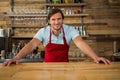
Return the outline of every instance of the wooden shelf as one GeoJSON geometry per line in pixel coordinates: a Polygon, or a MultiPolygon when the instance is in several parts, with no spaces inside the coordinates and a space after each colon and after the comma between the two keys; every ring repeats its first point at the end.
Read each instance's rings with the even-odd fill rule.
{"type": "Polygon", "coordinates": [[[81,6],[82,7],[86,5],[86,3],[74,3],[64,4],[66,3],[60,4],[50,4],[52,3],[48,4],[50,3],[46,4],[46,6],[53,7],[80,7],[81,6]]]}
{"type": "MultiPolygon", "coordinates": [[[[95,22],[89,23],[85,22],[84,25],[107,25],[107,23],[99,22],[95,22]]],[[[82,23],[78,22],[80,23],[77,22],[75,23],[66,23],[64,24],[73,25],[82,25],[82,23]]]]}
{"type": "Polygon", "coordinates": [[[33,38],[35,34],[36,33],[27,33],[25,34],[26,33],[22,34],[11,36],[13,38],[19,38],[17,39],[22,38],[33,38]]]}
{"type": "Polygon", "coordinates": [[[24,17],[22,16],[27,17],[47,17],[47,14],[8,14],[4,16],[8,16],[13,17],[11,16],[16,17],[24,17]]]}
{"type": "Polygon", "coordinates": [[[19,39],[24,38],[25,39],[29,38],[33,38],[33,36],[12,36],[13,39],[17,39],[15,38],[19,39]]]}
{"type": "MultiPolygon", "coordinates": [[[[33,35],[29,36],[25,35],[27,36],[12,36],[12,38],[19,38],[17,39],[24,38],[33,38],[33,35]]],[[[80,37],[85,38],[90,37],[88,36],[82,36],[80,37]]]]}
{"type": "MultiPolygon", "coordinates": [[[[20,27],[25,28],[23,27],[30,28],[41,28],[45,26],[45,25],[41,27],[42,26],[37,26],[33,25],[35,26],[22,25],[14,25],[13,29],[14,28],[22,28],[20,27]]],[[[92,23],[84,23],[84,25],[107,25],[107,23],[101,23],[96,22],[92,23]]],[[[72,25],[82,25],[82,23],[75,22],[77,23],[65,23],[63,24],[72,25]]]]}
{"type": "Polygon", "coordinates": [[[90,15],[88,14],[82,13],[80,14],[72,14],[66,15],[66,14],[63,16],[68,17],[85,17],[90,15]]]}
{"type": "MultiPolygon", "coordinates": [[[[37,26],[33,25],[35,26],[27,25],[13,25],[15,26],[11,28],[43,28],[41,26],[37,26]]],[[[44,26],[43,25],[43,27],[44,27],[44,26]]]]}
{"type": "MultiPolygon", "coordinates": [[[[8,16],[13,17],[11,16],[16,17],[24,17],[22,16],[27,17],[47,17],[47,14],[8,14],[4,16],[8,16]]],[[[69,15],[71,14],[67,15],[66,14],[63,16],[68,17],[78,17],[76,16],[81,17],[89,16],[89,14],[82,13],[80,14],[73,14],[69,15]]]]}
{"type": "Polygon", "coordinates": [[[86,32],[90,35],[120,35],[120,30],[89,30],[86,32]]]}

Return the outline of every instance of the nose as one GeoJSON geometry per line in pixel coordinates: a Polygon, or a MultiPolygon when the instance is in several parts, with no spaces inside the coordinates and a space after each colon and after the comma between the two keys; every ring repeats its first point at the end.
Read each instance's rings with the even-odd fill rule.
{"type": "Polygon", "coordinates": [[[60,21],[56,19],[55,22],[55,24],[58,24],[59,22],[60,21]]]}

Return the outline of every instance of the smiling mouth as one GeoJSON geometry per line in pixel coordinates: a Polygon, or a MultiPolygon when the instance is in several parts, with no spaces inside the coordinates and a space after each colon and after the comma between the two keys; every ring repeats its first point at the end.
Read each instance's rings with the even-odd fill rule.
{"type": "Polygon", "coordinates": [[[55,27],[60,27],[60,25],[55,25],[55,27]]]}

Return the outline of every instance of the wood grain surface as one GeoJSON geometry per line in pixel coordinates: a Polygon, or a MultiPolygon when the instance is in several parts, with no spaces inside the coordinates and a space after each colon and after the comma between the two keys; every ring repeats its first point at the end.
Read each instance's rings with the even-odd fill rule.
{"type": "Polygon", "coordinates": [[[17,65],[13,65],[8,67],[3,67],[1,63],[0,65],[0,80],[120,80],[120,62],[113,63],[112,65],[97,64],[90,62],[70,62],[68,63],[21,63],[17,65]]]}

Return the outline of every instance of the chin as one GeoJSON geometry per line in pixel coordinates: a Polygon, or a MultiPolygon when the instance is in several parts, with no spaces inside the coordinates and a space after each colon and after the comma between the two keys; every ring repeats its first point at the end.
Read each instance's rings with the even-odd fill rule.
{"type": "Polygon", "coordinates": [[[61,29],[61,26],[55,26],[55,29],[61,29]]]}

